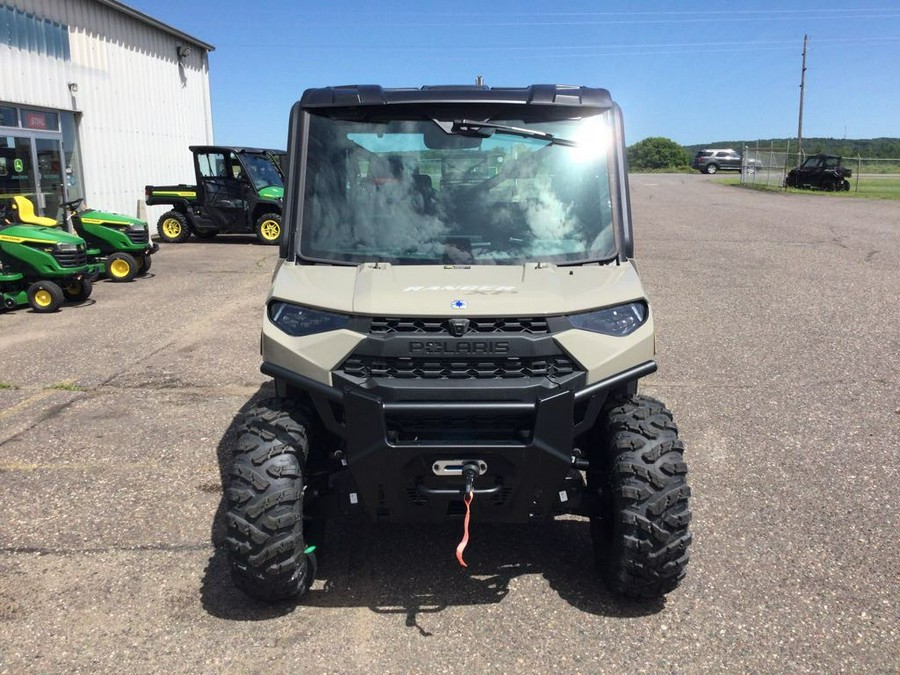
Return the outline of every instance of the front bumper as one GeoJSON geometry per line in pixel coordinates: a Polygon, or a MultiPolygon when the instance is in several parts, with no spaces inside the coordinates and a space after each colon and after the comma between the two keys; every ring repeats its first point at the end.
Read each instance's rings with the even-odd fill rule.
{"type": "Polygon", "coordinates": [[[329,474],[328,482],[315,488],[322,500],[310,508],[328,517],[363,510],[371,519],[394,521],[440,521],[463,515],[463,476],[435,468],[472,462],[483,465],[485,471],[475,479],[476,500],[473,506],[479,520],[498,522],[523,522],[565,511],[567,478],[578,465],[574,449],[576,438],[592,428],[610,391],[624,388],[656,370],[656,362],[651,360],[585,387],[583,377],[572,378],[563,386],[549,382],[499,382],[496,386],[442,387],[415,382],[365,388],[341,382],[338,387],[328,386],[269,362],[262,364],[262,372],[309,396],[325,428],[340,440],[340,469],[329,474]]]}

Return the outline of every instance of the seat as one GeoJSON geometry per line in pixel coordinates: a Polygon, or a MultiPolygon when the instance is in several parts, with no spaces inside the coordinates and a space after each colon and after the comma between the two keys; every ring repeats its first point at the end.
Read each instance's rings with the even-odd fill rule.
{"type": "Polygon", "coordinates": [[[29,199],[23,196],[18,195],[13,197],[13,210],[16,211],[18,219],[21,223],[49,227],[53,227],[58,224],[53,218],[42,217],[35,214],[34,205],[29,199]]]}

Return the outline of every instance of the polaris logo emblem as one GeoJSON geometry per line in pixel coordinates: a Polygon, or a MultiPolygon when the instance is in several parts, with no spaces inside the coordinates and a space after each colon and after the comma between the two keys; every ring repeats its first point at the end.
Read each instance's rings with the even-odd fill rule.
{"type": "Polygon", "coordinates": [[[436,340],[434,341],[413,341],[409,343],[409,353],[415,355],[434,355],[438,354],[461,355],[503,355],[509,353],[509,341],[467,341],[445,340],[436,340]]]}
{"type": "Polygon", "coordinates": [[[458,299],[451,302],[451,308],[457,310],[467,309],[467,301],[458,299]]]}

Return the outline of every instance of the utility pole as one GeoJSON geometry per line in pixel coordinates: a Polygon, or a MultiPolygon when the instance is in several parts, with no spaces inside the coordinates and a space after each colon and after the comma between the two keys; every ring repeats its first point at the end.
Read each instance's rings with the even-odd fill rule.
{"type": "Polygon", "coordinates": [[[805,84],[806,61],[808,36],[806,33],[804,36],[802,59],[799,110],[798,121],[797,144],[797,166],[799,167],[802,162],[802,134],[803,112],[805,84]]]}

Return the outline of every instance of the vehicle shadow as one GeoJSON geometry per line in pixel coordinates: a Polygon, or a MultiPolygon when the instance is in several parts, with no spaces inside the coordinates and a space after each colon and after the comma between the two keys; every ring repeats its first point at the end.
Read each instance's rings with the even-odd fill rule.
{"type": "Polygon", "coordinates": [[[178,247],[194,245],[210,246],[217,245],[245,245],[252,244],[264,248],[269,248],[277,252],[278,247],[273,245],[265,244],[260,243],[254,234],[232,234],[218,234],[214,237],[204,239],[191,236],[187,241],[175,244],[159,241],[162,250],[165,247],[178,247]]]}
{"type": "Polygon", "coordinates": [[[462,521],[439,524],[382,525],[363,520],[329,521],[324,543],[319,549],[319,566],[316,582],[300,600],[270,604],[251,599],[232,585],[224,540],[226,504],[224,497],[236,436],[234,430],[239,417],[261,399],[273,395],[274,389],[267,383],[240,409],[217,447],[223,495],[210,529],[213,551],[203,574],[200,597],[205,610],[215,617],[237,621],[267,620],[305,608],[367,607],[376,613],[405,615],[406,625],[427,636],[416,618],[422,614],[438,613],[449,607],[500,603],[510,592],[510,581],[524,575],[541,575],[563,600],[585,613],[624,618],[654,614],[664,609],[665,600],[637,601],[623,599],[608,592],[595,569],[588,525],[585,519],[567,518],[524,525],[480,524],[473,515],[465,558],[469,568],[461,568],[454,555],[462,533],[462,521]]]}

